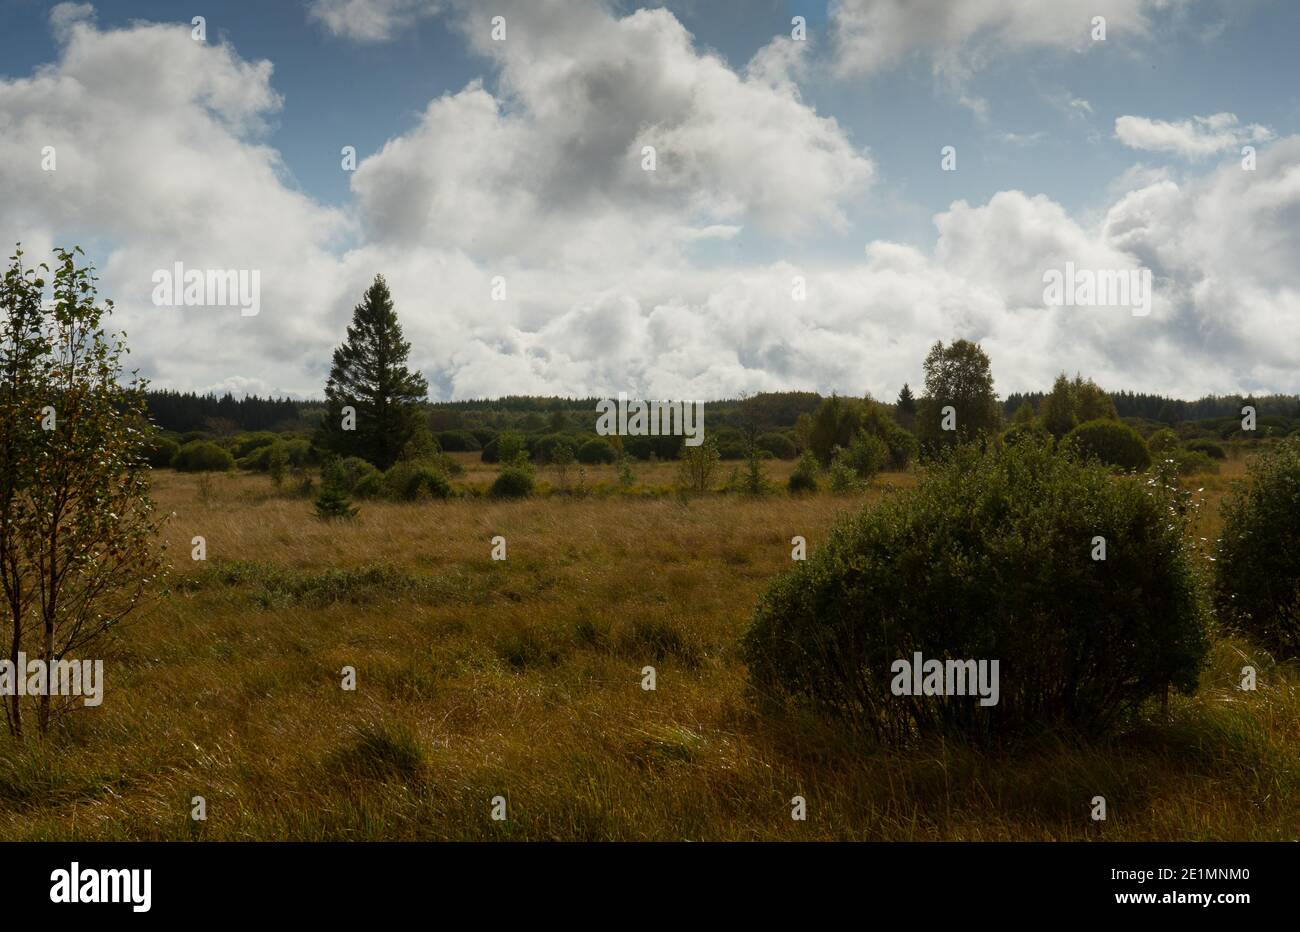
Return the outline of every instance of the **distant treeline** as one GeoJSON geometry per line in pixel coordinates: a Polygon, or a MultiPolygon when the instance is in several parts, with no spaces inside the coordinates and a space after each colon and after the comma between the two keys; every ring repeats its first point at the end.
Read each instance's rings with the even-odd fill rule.
{"type": "MultiPolygon", "coordinates": [[[[1271,395],[1253,396],[1231,395],[1209,395],[1195,401],[1168,398],[1160,395],[1119,391],[1110,394],[1120,418],[1138,418],[1173,425],[1181,422],[1241,416],[1241,407],[1246,404],[1254,405],[1259,416],[1273,415],[1288,418],[1300,418],[1300,395],[1271,395]]],[[[1028,402],[1036,410],[1045,396],[1045,392],[1011,393],[1002,406],[1009,419],[1023,403],[1028,402]]]]}
{"type": "MultiPolygon", "coordinates": [[[[224,395],[169,391],[148,391],[147,407],[156,426],[178,434],[197,432],[220,434],[255,431],[293,432],[313,429],[324,410],[324,401],[224,395]]],[[[535,431],[582,419],[588,412],[594,425],[597,399],[544,396],[509,396],[501,398],[428,403],[426,407],[432,429],[442,431],[481,427],[535,431]]],[[[1239,417],[1242,404],[1254,404],[1260,416],[1273,415],[1294,419],[1300,418],[1300,395],[1228,396],[1211,395],[1192,402],[1158,395],[1120,391],[1111,395],[1120,416],[1170,424],[1223,417],[1239,417]]],[[[792,427],[800,415],[814,412],[824,396],[811,392],[769,392],[747,398],[707,402],[706,423],[737,426],[752,419],[763,429],[792,427]]],[[[1025,401],[1037,409],[1044,392],[1009,394],[1002,406],[1008,420],[1025,401]]],[[[878,399],[889,406],[895,399],[878,399]]]]}

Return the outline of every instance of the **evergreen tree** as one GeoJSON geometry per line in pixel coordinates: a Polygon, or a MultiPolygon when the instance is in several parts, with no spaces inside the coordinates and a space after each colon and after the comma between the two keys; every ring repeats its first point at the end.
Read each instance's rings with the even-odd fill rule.
{"type": "Polygon", "coordinates": [[[332,368],[325,390],[328,407],[317,443],[340,456],[358,456],[385,470],[396,462],[422,426],[419,404],[427,397],[427,382],[423,375],[405,367],[411,344],[404,340],[387,285],[380,274],[366,292],[363,301],[356,306],[345,342],[334,351],[332,368]],[[345,406],[351,406],[355,412],[355,422],[345,422],[345,406]]]}

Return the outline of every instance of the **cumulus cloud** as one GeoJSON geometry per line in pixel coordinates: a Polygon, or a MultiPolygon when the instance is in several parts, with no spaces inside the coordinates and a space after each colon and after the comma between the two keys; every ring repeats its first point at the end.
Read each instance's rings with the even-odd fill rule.
{"type": "Polygon", "coordinates": [[[1170,122],[1129,115],[1120,116],[1115,123],[1115,136],[1129,148],[1170,153],[1188,159],[1202,159],[1230,150],[1236,150],[1247,143],[1260,143],[1272,140],[1276,134],[1269,128],[1258,124],[1241,125],[1235,114],[1224,112],[1206,116],[1195,116],[1189,120],[1170,122]]]}
{"type": "Polygon", "coordinates": [[[1093,17],[1106,17],[1107,40],[1145,36],[1150,30],[1153,11],[1181,4],[1182,0],[1055,0],[1049,3],[1028,3],[1021,0],[963,0],[959,4],[944,0],[842,0],[834,9],[832,22],[838,67],[843,74],[866,74],[891,68],[916,52],[933,55],[939,60],[960,61],[965,67],[980,67],[996,54],[1046,48],[1079,51],[1090,48],[1093,17]]]}
{"type": "Polygon", "coordinates": [[[680,22],[666,10],[644,10],[619,18],[595,3],[566,3],[563,18],[554,13],[555,4],[501,2],[491,9],[506,16],[512,40],[492,43],[486,14],[473,7],[466,15],[466,32],[499,66],[501,92],[495,95],[478,82],[429,103],[418,128],[392,141],[358,168],[353,185],[366,227],[378,240],[420,243],[522,257],[605,264],[614,259],[672,253],[693,227],[748,224],[777,235],[798,235],[823,227],[844,227],[843,201],[866,190],[875,170],[869,156],[854,146],[837,124],[802,103],[789,80],[774,79],[770,63],[741,76],[714,55],[699,51],[680,22]],[[646,170],[647,149],[653,149],[654,171],[646,170]]]}
{"type": "Polygon", "coordinates": [[[310,18],[321,24],[334,35],[362,42],[381,42],[390,40],[422,18],[432,16],[439,12],[441,5],[437,0],[309,0],[308,6],[310,18]]]}

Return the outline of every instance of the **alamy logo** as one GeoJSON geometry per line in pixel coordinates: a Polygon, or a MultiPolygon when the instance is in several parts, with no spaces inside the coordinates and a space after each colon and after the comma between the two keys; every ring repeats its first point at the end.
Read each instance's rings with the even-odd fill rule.
{"type": "Polygon", "coordinates": [[[16,663],[8,657],[0,661],[0,695],[7,696],[82,696],[84,705],[91,707],[101,705],[103,697],[103,661],[62,659],[49,664],[39,659],[28,660],[25,652],[19,651],[16,663]]]}
{"type": "Polygon", "coordinates": [[[915,652],[912,661],[900,659],[891,663],[891,673],[895,674],[891,684],[891,692],[897,696],[980,696],[980,706],[995,706],[999,700],[999,660],[924,660],[920,652],[915,652]]]}
{"type": "Polygon", "coordinates": [[[177,261],[172,269],[159,269],[154,272],[151,279],[155,286],[152,295],[154,306],[179,306],[239,307],[243,317],[257,316],[260,312],[260,270],[248,270],[184,269],[183,263],[177,261]]]}
{"type": "Polygon", "coordinates": [[[57,869],[50,874],[51,881],[50,900],[55,903],[131,903],[133,911],[139,913],[148,912],[151,906],[151,869],[80,869],[79,862],[73,861],[69,870],[57,869]]]}
{"type": "Polygon", "coordinates": [[[1073,262],[1066,262],[1064,271],[1057,269],[1049,269],[1043,273],[1043,282],[1046,286],[1043,293],[1044,304],[1050,307],[1130,307],[1135,318],[1150,315],[1152,299],[1152,274],[1150,269],[1077,269],[1073,262]]]}
{"type": "Polygon", "coordinates": [[[683,435],[687,446],[699,446],[703,441],[704,402],[700,401],[690,402],[645,401],[637,400],[629,401],[626,393],[620,391],[617,403],[611,399],[604,399],[598,402],[596,409],[600,416],[595,429],[598,435],[645,436],[683,435]]]}

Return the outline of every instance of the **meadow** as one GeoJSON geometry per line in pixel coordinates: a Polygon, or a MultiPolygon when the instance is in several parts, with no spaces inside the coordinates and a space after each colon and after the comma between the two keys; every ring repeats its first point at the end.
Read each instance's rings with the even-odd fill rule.
{"type": "MultiPolygon", "coordinates": [[[[541,495],[508,503],[470,494],[447,502],[365,501],[353,522],[319,522],[309,499],[275,488],[266,476],[235,472],[207,477],[155,469],[152,495],[169,518],[164,530],[171,566],[164,590],[98,647],[106,662],[105,702],[67,716],[47,740],[0,738],[0,839],[441,839],[1280,840],[1300,835],[1300,669],[1219,632],[1195,696],[1172,696],[1167,717],[1153,705],[1140,725],[1107,742],[1084,744],[1060,735],[1002,754],[937,743],[893,752],[871,747],[807,718],[764,711],[749,692],[737,645],[763,589],[791,560],[791,537],[802,535],[814,551],[838,517],[914,484],[913,473],[883,473],[865,494],[749,497],[724,493],[684,499],[671,492],[674,463],[639,464],[636,485],[622,493],[613,466],[587,467],[588,497],[548,494],[549,470],[540,470],[541,495]],[[1260,671],[1257,691],[1237,688],[1246,664],[1260,671]],[[1090,819],[1090,799],[1106,796],[1108,820],[1090,819]],[[507,559],[491,560],[492,537],[506,538],[507,559]],[[806,798],[807,820],[790,818],[795,795],[806,798]],[[195,535],[206,541],[206,561],[190,559],[195,535]],[[195,796],[206,800],[206,821],[190,818],[195,796]],[[506,800],[506,819],[490,818],[494,796],[506,800]],[[656,689],[642,689],[643,667],[655,667],[656,689]],[[347,666],[356,670],[356,690],[340,686],[347,666]]],[[[1218,475],[1188,481],[1202,507],[1195,533],[1213,539],[1220,499],[1243,465],[1233,458],[1218,475]]],[[[454,482],[461,490],[485,490],[496,472],[472,454],[455,454],[467,471],[454,482]]],[[[769,477],[782,486],[793,462],[767,461],[769,477]]]]}

